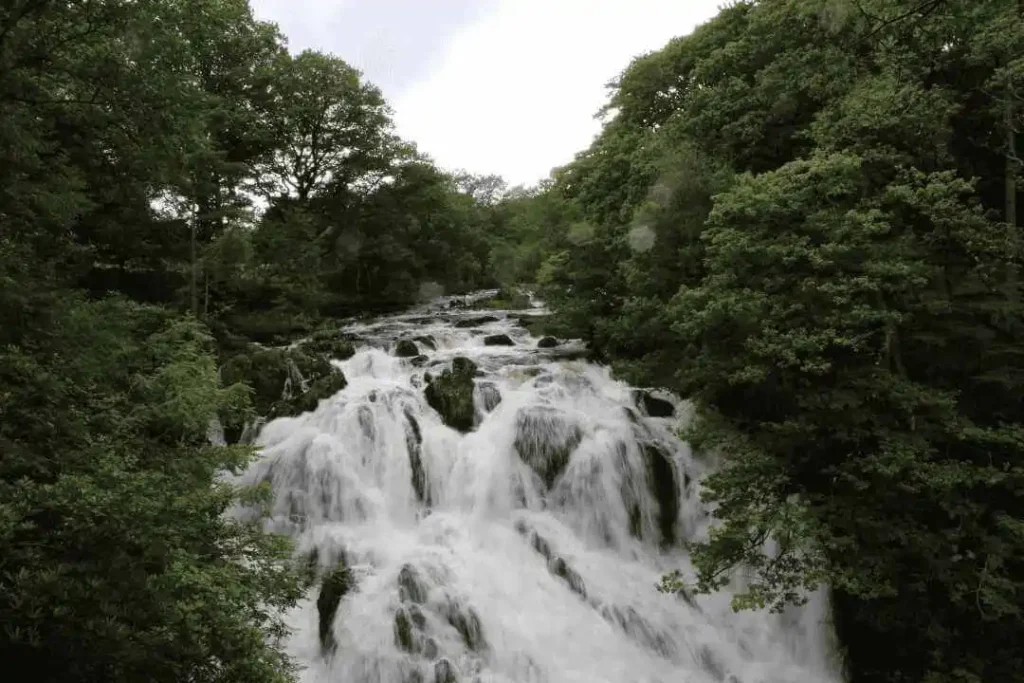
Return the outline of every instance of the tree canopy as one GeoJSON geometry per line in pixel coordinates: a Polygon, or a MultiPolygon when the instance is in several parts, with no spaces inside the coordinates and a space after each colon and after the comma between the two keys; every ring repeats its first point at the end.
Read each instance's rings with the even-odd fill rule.
{"type": "Polygon", "coordinates": [[[834,615],[852,681],[1009,681],[1024,667],[1020,605],[1024,573],[1024,385],[1024,332],[1017,274],[1022,256],[1016,210],[1024,22],[1017,2],[760,0],[733,3],[691,34],[635,60],[612,85],[602,134],[529,203],[543,261],[525,279],[537,279],[566,329],[589,340],[595,352],[636,383],[664,385],[693,400],[699,416],[687,435],[698,449],[723,461],[704,488],[719,523],[707,541],[691,544],[697,574],[668,576],[666,588],[736,591],[736,607],[782,607],[821,583],[832,587],[834,615]],[[753,571],[741,582],[732,570],[742,563],[753,571]]]}

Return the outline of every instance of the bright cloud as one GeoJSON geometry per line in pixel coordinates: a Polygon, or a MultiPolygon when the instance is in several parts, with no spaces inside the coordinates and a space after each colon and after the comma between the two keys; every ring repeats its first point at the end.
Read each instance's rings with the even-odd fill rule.
{"type": "Polygon", "coordinates": [[[447,168],[500,174],[512,183],[532,184],[588,146],[600,126],[593,116],[607,100],[606,84],[620,73],[634,56],[661,48],[670,38],[685,34],[714,15],[723,0],[422,0],[346,0],[342,2],[278,0],[254,0],[257,15],[279,22],[294,48],[312,47],[335,53],[364,71],[369,79],[381,86],[395,109],[398,131],[447,168]]]}

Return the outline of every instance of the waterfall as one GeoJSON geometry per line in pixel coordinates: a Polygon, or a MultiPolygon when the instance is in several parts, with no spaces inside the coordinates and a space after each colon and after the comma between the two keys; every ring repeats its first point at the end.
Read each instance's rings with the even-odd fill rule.
{"type": "Polygon", "coordinates": [[[824,595],[780,615],[730,610],[730,595],[670,596],[656,591],[662,573],[691,567],[680,541],[704,537],[710,520],[699,500],[699,486],[708,466],[674,435],[689,410],[684,401],[658,395],[659,410],[647,409],[635,391],[602,368],[579,359],[582,346],[572,342],[542,349],[517,318],[544,312],[541,308],[511,312],[455,308],[444,298],[401,315],[350,325],[339,332],[364,340],[355,356],[335,363],[345,372],[349,386],[310,412],[264,424],[258,436],[259,458],[241,478],[243,483],[270,482],[275,494],[271,525],[297,539],[297,551],[318,575],[305,598],[288,617],[294,631],[287,648],[301,665],[300,680],[310,683],[632,683],[827,683],[841,678],[834,664],[824,595]],[[473,429],[464,434],[447,426],[423,396],[428,374],[435,378],[459,356],[474,361],[473,429]],[[416,340],[421,357],[397,358],[390,351],[402,339],[416,340]],[[513,346],[487,346],[485,336],[507,334],[513,346]]]}

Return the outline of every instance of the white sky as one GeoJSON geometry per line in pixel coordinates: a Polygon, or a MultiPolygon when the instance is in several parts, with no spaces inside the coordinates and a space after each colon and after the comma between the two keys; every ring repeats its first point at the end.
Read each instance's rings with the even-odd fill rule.
{"type": "Polygon", "coordinates": [[[364,72],[367,79],[381,87],[395,111],[396,126],[403,137],[413,141],[442,167],[502,175],[511,184],[533,184],[588,146],[600,126],[593,116],[607,99],[606,83],[616,77],[634,56],[661,48],[670,38],[687,33],[716,14],[722,0],[252,0],[257,17],[278,22],[294,52],[308,47],[336,54],[364,72]]]}

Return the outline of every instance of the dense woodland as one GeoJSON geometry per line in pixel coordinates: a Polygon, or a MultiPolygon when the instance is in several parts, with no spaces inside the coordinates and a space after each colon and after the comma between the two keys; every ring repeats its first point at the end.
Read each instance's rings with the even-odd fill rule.
{"type": "Polygon", "coordinates": [[[1024,360],[1017,205],[1021,163],[1015,139],[1024,103],[1024,14],[1016,0],[765,0],[733,3],[706,25],[633,62],[613,85],[602,134],[527,205],[514,212],[523,241],[518,278],[538,281],[570,334],[582,336],[626,378],[641,384],[664,384],[695,401],[701,418],[688,435],[696,447],[725,459],[706,492],[723,524],[708,543],[693,548],[699,574],[666,576],[666,589],[717,590],[740,562],[755,570],[736,607],[779,607],[798,597],[800,587],[829,583],[834,589],[834,619],[852,681],[946,682],[1019,681],[1024,669],[1024,360]]]}
{"type": "Polygon", "coordinates": [[[276,648],[283,630],[276,609],[293,603],[301,589],[285,541],[222,515],[240,497],[266,494],[232,490],[217,473],[242,467],[252,455],[246,447],[210,447],[206,429],[213,415],[236,427],[248,416],[298,411],[345,384],[320,357],[289,358],[313,383],[310,396],[287,405],[267,404],[266,390],[281,396],[281,354],[252,345],[282,343],[313,331],[325,319],[403,307],[427,296],[490,285],[487,226],[486,180],[443,172],[395,134],[387,105],[378,90],[337,57],[311,52],[291,55],[275,26],[255,21],[246,0],[15,0],[0,7],[0,593],[0,650],[3,661],[44,681],[284,681],[290,665],[276,648]]]}
{"type": "MultiPolygon", "coordinates": [[[[1021,164],[1015,139],[1024,106],[1024,19],[1017,0],[764,0],[730,3],[713,21],[630,64],[612,85],[602,131],[592,146],[535,188],[509,190],[500,179],[443,171],[395,133],[383,95],[340,58],[313,52],[290,54],[276,27],[255,20],[245,0],[13,0],[0,8],[0,595],[0,652],[42,681],[287,681],[293,666],[279,650],[284,628],[277,614],[302,593],[287,541],[222,513],[267,492],[232,490],[217,475],[243,467],[253,455],[246,446],[210,446],[207,431],[211,416],[236,429],[250,417],[300,410],[309,402],[271,403],[251,370],[276,352],[262,348],[312,334],[327,320],[400,308],[427,297],[495,285],[529,284],[552,305],[561,334],[582,337],[623,378],[642,385],[662,385],[695,401],[698,418],[686,435],[699,450],[723,461],[705,492],[722,524],[707,543],[691,547],[699,573],[666,576],[666,592],[722,589],[740,563],[752,569],[735,607],[779,610],[809,586],[832,586],[834,619],[851,682],[985,683],[1020,679],[1024,664],[1024,354],[1017,203],[1021,164]]],[[[312,353],[299,364],[322,393],[345,384],[312,353]]]]}

